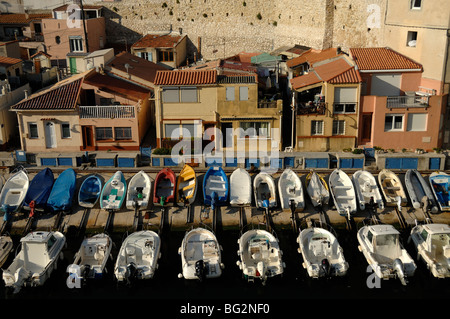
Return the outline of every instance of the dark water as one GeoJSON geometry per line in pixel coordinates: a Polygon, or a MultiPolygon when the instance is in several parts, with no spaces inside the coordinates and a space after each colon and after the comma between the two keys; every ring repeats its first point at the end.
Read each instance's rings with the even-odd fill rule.
{"type": "MultiPolygon", "coordinates": [[[[230,302],[269,303],[273,309],[293,310],[300,306],[314,305],[333,300],[342,301],[344,305],[346,301],[359,300],[364,303],[368,300],[396,299],[400,301],[409,299],[432,300],[439,307],[443,308],[442,301],[449,298],[450,289],[449,280],[438,280],[432,277],[422,262],[417,262],[418,268],[414,277],[410,278],[408,286],[402,286],[399,280],[381,281],[381,288],[368,288],[366,282],[369,275],[366,271],[367,263],[362,253],[358,251],[356,235],[346,230],[337,230],[337,236],[350,266],[347,277],[324,280],[311,280],[302,266],[302,257],[297,251],[296,235],[288,228],[277,232],[286,265],[285,274],[280,278],[269,280],[264,287],[259,282],[249,283],[243,280],[241,272],[236,264],[238,245],[239,230],[218,231],[218,238],[223,248],[222,260],[225,265],[222,277],[204,282],[189,281],[176,277],[181,270],[181,263],[178,250],[184,235],[183,231],[166,231],[162,236],[162,255],[154,279],[144,282],[140,282],[131,287],[118,287],[113,278],[113,265],[125,233],[115,233],[111,235],[115,244],[113,251],[113,260],[108,263],[109,273],[100,281],[90,283],[82,289],[69,289],[66,285],[66,268],[73,260],[74,253],[78,250],[81,239],[73,236],[69,230],[67,237],[67,247],[64,251],[64,260],[60,261],[58,268],[43,287],[25,288],[17,295],[10,295],[5,292],[3,280],[1,281],[0,296],[2,300],[27,300],[48,301],[61,299],[77,303],[84,300],[112,300],[117,299],[140,302],[147,307],[162,306],[168,311],[178,314],[182,306],[189,300],[191,304],[197,304],[230,302]]],[[[412,257],[416,256],[412,246],[405,245],[412,257]]],[[[20,238],[14,238],[16,244],[20,238]]],[[[12,258],[4,266],[8,266],[12,258]]]]}

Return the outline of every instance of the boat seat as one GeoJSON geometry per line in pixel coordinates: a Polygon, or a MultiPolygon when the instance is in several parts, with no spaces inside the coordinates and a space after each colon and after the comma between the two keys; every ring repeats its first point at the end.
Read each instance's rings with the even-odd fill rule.
{"type": "Polygon", "coordinates": [[[182,177],[184,181],[190,180],[195,178],[195,173],[191,172],[191,173],[184,175],[182,177]]]}
{"type": "Polygon", "coordinates": [[[350,200],[354,198],[353,196],[338,196],[338,199],[350,200]]]}
{"type": "Polygon", "coordinates": [[[210,187],[209,190],[214,191],[224,191],[225,189],[224,188],[214,187],[210,187]]]}
{"type": "Polygon", "coordinates": [[[400,190],[400,187],[396,187],[392,186],[393,187],[385,187],[385,189],[390,190],[400,190]]]}
{"type": "Polygon", "coordinates": [[[182,188],[182,191],[185,191],[191,189],[195,187],[195,184],[191,184],[193,185],[189,185],[182,188]]]}
{"type": "Polygon", "coordinates": [[[353,187],[349,186],[342,185],[338,185],[333,187],[336,189],[338,189],[349,190],[353,187]]]}

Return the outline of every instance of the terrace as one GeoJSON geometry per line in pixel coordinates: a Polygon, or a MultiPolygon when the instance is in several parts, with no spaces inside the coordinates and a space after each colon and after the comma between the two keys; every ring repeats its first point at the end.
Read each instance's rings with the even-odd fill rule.
{"type": "Polygon", "coordinates": [[[126,119],[135,118],[136,114],[135,110],[135,106],[131,105],[101,105],[99,106],[80,106],[79,109],[81,119],[90,119],[94,118],[101,119],[126,119]]]}

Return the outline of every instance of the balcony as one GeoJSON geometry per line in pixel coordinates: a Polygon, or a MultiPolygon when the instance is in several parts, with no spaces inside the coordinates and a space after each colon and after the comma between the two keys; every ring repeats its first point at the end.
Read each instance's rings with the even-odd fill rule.
{"type": "Polygon", "coordinates": [[[407,95],[405,96],[404,96],[387,97],[387,108],[391,109],[404,108],[428,108],[429,106],[429,96],[423,95],[407,95]]]}
{"type": "Polygon", "coordinates": [[[299,103],[297,106],[297,115],[307,115],[311,114],[318,115],[324,115],[327,108],[327,103],[323,102],[313,103],[314,102],[310,102],[308,103],[299,103]]]}
{"type": "Polygon", "coordinates": [[[81,119],[90,119],[94,118],[101,119],[126,119],[135,118],[135,107],[132,105],[108,105],[106,106],[80,106],[79,109],[81,119]]]}

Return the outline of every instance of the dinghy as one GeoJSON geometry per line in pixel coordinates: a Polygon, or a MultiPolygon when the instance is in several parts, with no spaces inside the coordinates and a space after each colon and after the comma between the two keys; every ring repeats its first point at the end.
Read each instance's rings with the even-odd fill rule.
{"type": "Polygon", "coordinates": [[[141,170],[132,177],[127,187],[127,191],[126,206],[129,209],[136,209],[134,208],[143,209],[147,209],[149,201],[151,192],[151,182],[150,178],[148,174],[141,170]]]}
{"type": "Polygon", "coordinates": [[[251,177],[249,173],[245,169],[241,168],[236,168],[230,176],[230,206],[242,206],[251,205],[252,189],[251,177]]]}
{"type": "Polygon", "coordinates": [[[25,170],[21,169],[10,176],[4,185],[1,191],[0,196],[0,208],[5,214],[3,219],[8,220],[11,214],[19,210],[22,206],[27,192],[29,187],[29,179],[27,174],[25,170]]]}
{"type": "Polygon", "coordinates": [[[329,176],[329,182],[331,193],[335,203],[336,208],[338,212],[341,216],[347,216],[348,218],[357,211],[356,196],[355,190],[352,182],[349,176],[343,171],[339,169],[335,169],[329,176]]]}
{"type": "Polygon", "coordinates": [[[264,285],[268,279],[283,274],[285,266],[282,260],[282,252],[279,246],[278,239],[271,233],[265,230],[259,229],[253,229],[247,231],[239,238],[238,243],[239,247],[238,254],[239,258],[237,264],[243,274],[244,278],[252,283],[255,279],[259,279],[264,285]]]}
{"type": "Polygon", "coordinates": [[[308,275],[312,278],[316,278],[338,276],[342,276],[346,275],[349,266],[344,257],[343,250],[335,236],[329,231],[319,227],[310,227],[301,231],[297,239],[299,246],[298,252],[303,255],[303,266],[307,271],[308,275]]]}
{"type": "Polygon", "coordinates": [[[82,183],[79,190],[78,197],[78,202],[81,207],[88,208],[93,208],[98,201],[101,194],[102,188],[102,182],[99,176],[94,174],[86,177],[82,183]]]}
{"type": "Polygon", "coordinates": [[[416,210],[424,206],[424,200],[428,201],[427,202],[427,208],[433,213],[437,213],[438,209],[436,201],[429,186],[425,181],[421,174],[415,169],[408,169],[405,175],[405,185],[413,206],[416,210]]]}
{"type": "Polygon", "coordinates": [[[211,166],[207,171],[203,179],[203,192],[204,204],[209,206],[213,209],[219,206],[224,205],[227,203],[229,188],[228,178],[222,168],[218,166],[211,166]]]}
{"type": "Polygon", "coordinates": [[[271,175],[265,172],[259,172],[255,177],[253,183],[253,189],[255,198],[256,208],[273,208],[277,206],[276,195],[276,190],[275,183],[271,175]]]}
{"type": "Polygon", "coordinates": [[[72,206],[73,195],[75,191],[76,185],[76,173],[72,168],[68,168],[61,173],[55,181],[53,185],[52,189],[47,202],[47,206],[54,212],[65,211],[69,210],[72,206]]]}
{"type": "Polygon", "coordinates": [[[310,196],[312,202],[314,207],[322,206],[328,204],[329,200],[329,191],[328,186],[322,176],[313,171],[310,171],[306,178],[306,183],[308,195],[310,196]]]}
{"type": "Polygon", "coordinates": [[[119,210],[121,207],[125,199],[127,186],[125,178],[121,171],[117,171],[104,185],[101,193],[100,202],[100,208],[110,211],[119,210]]]}
{"type": "Polygon", "coordinates": [[[114,272],[116,278],[118,282],[129,282],[135,279],[140,280],[150,279],[154,277],[155,272],[158,267],[158,261],[161,255],[160,250],[161,245],[160,238],[154,231],[144,230],[132,233],[125,239],[119,251],[115,265],[114,272]]]}
{"type": "Polygon", "coordinates": [[[425,263],[432,274],[437,278],[450,278],[450,227],[446,224],[425,224],[415,226],[411,231],[409,242],[411,239],[418,254],[418,259],[421,258],[425,263]]]}
{"type": "Polygon", "coordinates": [[[106,233],[101,233],[89,238],[85,238],[81,244],[80,248],[75,255],[74,262],[66,268],[69,275],[69,277],[76,278],[85,282],[88,279],[101,279],[106,271],[106,264],[111,254],[112,242],[111,238],[106,233]]]}
{"type": "Polygon", "coordinates": [[[221,248],[214,233],[206,228],[199,227],[191,230],[186,233],[183,239],[181,246],[178,251],[181,257],[182,271],[178,276],[179,278],[192,279],[197,279],[201,281],[205,279],[220,277],[224,266],[221,261],[221,248]]]}
{"type": "Polygon", "coordinates": [[[175,195],[176,181],[176,177],[173,171],[169,168],[164,168],[159,171],[155,179],[154,186],[153,203],[154,205],[163,206],[170,203],[174,202],[175,195]]]}
{"type": "Polygon", "coordinates": [[[430,174],[429,179],[432,191],[436,199],[438,204],[441,211],[450,211],[450,197],[449,193],[450,177],[449,175],[443,172],[434,172],[430,174]]]}
{"type": "Polygon", "coordinates": [[[383,198],[377,185],[375,177],[368,171],[358,170],[352,176],[352,180],[354,184],[355,190],[357,197],[359,206],[361,210],[365,210],[366,206],[370,204],[372,200],[374,205],[375,203],[379,209],[384,210],[384,205],[383,198]]]}
{"type": "Polygon", "coordinates": [[[39,231],[29,233],[20,240],[21,244],[21,250],[16,256],[11,264],[7,269],[3,271],[3,278],[6,287],[14,289],[14,293],[19,292],[22,287],[27,286],[34,287],[43,285],[50,276],[54,269],[56,269],[58,260],[63,258],[62,250],[66,243],[66,238],[61,232],[55,232],[39,231]]]}
{"type": "Polygon", "coordinates": [[[383,169],[379,172],[378,177],[379,184],[381,187],[381,189],[386,201],[386,206],[397,206],[400,211],[401,207],[407,205],[407,200],[405,192],[400,179],[395,173],[387,169],[383,169]]]}
{"type": "Polygon", "coordinates": [[[196,174],[193,168],[186,163],[178,176],[177,181],[177,188],[175,201],[179,206],[183,206],[192,204],[195,200],[196,195],[197,191],[197,181],[196,174]]]}
{"type": "Polygon", "coordinates": [[[303,189],[301,181],[299,177],[295,172],[290,169],[285,169],[281,175],[278,181],[278,188],[280,199],[281,206],[283,210],[293,208],[294,210],[298,210],[302,211],[304,209],[305,205],[303,189]]]}
{"type": "Polygon", "coordinates": [[[36,209],[41,210],[45,210],[49,196],[53,186],[54,182],[54,176],[52,170],[49,168],[45,168],[38,173],[31,181],[23,203],[23,208],[30,211],[30,216],[33,216],[36,209]]]}
{"type": "Polygon", "coordinates": [[[13,242],[10,236],[2,235],[4,236],[0,236],[0,267],[4,266],[3,265],[6,261],[9,255],[13,248],[13,242]]]}
{"type": "Polygon", "coordinates": [[[377,276],[383,279],[398,278],[404,286],[407,284],[407,277],[413,276],[417,267],[414,261],[400,243],[399,238],[400,233],[391,225],[371,225],[361,227],[357,234],[357,239],[359,243],[358,249],[363,253],[368,263],[377,276]]]}

